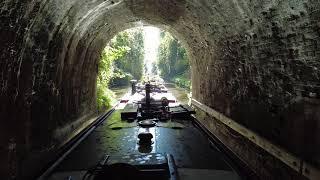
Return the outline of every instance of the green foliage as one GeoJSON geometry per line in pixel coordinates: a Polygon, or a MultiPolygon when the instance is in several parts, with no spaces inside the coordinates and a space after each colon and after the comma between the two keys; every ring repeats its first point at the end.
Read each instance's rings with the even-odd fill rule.
{"type": "Polygon", "coordinates": [[[130,80],[134,79],[134,77],[129,73],[123,72],[121,69],[115,68],[115,72],[117,75],[118,76],[114,76],[111,80],[109,84],[114,87],[121,86],[127,86],[130,80]]]}
{"type": "Polygon", "coordinates": [[[103,50],[99,64],[98,83],[104,84],[107,85],[114,76],[121,76],[120,74],[114,73],[114,69],[113,62],[118,59],[122,57],[126,54],[128,50],[131,50],[129,48],[124,46],[115,48],[113,48],[109,46],[108,46],[103,50]]]}
{"type": "Polygon", "coordinates": [[[188,79],[182,76],[178,76],[180,77],[175,77],[173,81],[175,84],[179,86],[190,90],[191,84],[191,83],[190,79],[188,79]]]}
{"type": "Polygon", "coordinates": [[[108,85],[110,81],[113,77],[117,75],[118,74],[114,73],[113,61],[123,56],[129,50],[127,47],[123,47],[113,48],[109,46],[107,46],[103,51],[101,55],[101,58],[98,66],[99,70],[97,78],[97,105],[99,110],[107,109],[110,108],[114,100],[114,94],[110,89],[109,91],[108,85]]]}
{"type": "Polygon", "coordinates": [[[158,70],[157,63],[156,62],[152,62],[152,66],[151,73],[155,75],[158,75],[158,70]]]}
{"type": "Polygon", "coordinates": [[[114,92],[113,92],[107,87],[103,84],[97,83],[97,106],[99,111],[103,111],[105,109],[109,109],[114,102],[115,100],[115,96],[114,92]]]}
{"type": "Polygon", "coordinates": [[[98,67],[99,69],[97,79],[97,105],[99,110],[103,110],[109,108],[114,103],[114,99],[115,95],[109,88],[109,86],[113,86],[128,85],[129,81],[134,78],[139,79],[142,77],[143,67],[143,54],[144,56],[143,38],[142,29],[136,30],[128,30],[120,33],[114,38],[111,41],[105,48],[102,52],[98,67]]]}
{"type": "MultiPolygon", "coordinates": [[[[115,66],[119,69],[120,69],[123,74],[131,74],[134,79],[140,80],[143,74],[144,49],[144,45],[142,29],[133,29],[135,30],[130,30],[119,33],[116,37],[111,43],[111,46],[116,48],[119,47],[123,47],[125,46],[131,49],[123,56],[119,58],[115,62],[115,66]]],[[[113,82],[116,83],[116,81],[113,82]]]]}
{"type": "Polygon", "coordinates": [[[170,34],[166,32],[162,32],[161,35],[161,39],[158,56],[158,67],[160,71],[160,75],[166,80],[175,82],[178,85],[185,88],[190,88],[190,68],[189,61],[187,56],[186,51],[178,41],[178,40],[174,39],[170,34]]]}

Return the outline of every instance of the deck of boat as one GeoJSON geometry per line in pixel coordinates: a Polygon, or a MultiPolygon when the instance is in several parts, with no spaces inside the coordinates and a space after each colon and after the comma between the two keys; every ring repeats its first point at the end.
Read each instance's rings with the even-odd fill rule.
{"type": "Polygon", "coordinates": [[[138,144],[137,134],[141,130],[136,121],[132,122],[123,121],[120,117],[121,109],[117,109],[111,114],[109,118],[98,127],[71,153],[55,170],[49,179],[54,180],[70,178],[73,180],[81,179],[86,170],[94,166],[103,159],[106,154],[111,156],[116,155],[121,155],[151,153],[158,153],[171,154],[174,158],[181,179],[211,179],[215,177],[218,179],[240,179],[237,175],[223,159],[221,153],[216,149],[212,145],[204,134],[193,124],[191,120],[173,120],[165,122],[159,122],[157,127],[149,128],[149,131],[154,135],[152,148],[141,148],[138,144]]]}

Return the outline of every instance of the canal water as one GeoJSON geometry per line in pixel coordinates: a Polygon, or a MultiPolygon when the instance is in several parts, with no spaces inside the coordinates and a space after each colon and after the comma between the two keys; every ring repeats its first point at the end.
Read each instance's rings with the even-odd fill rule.
{"type": "Polygon", "coordinates": [[[183,88],[179,87],[176,85],[172,83],[166,83],[165,86],[167,87],[168,91],[172,93],[181,104],[188,104],[189,100],[189,96],[188,98],[190,92],[188,92],[190,91],[183,88]]]}
{"type": "Polygon", "coordinates": [[[130,91],[131,91],[131,87],[129,86],[122,86],[118,87],[113,87],[109,89],[114,92],[115,96],[115,100],[112,105],[113,105],[113,106],[117,104],[124,95],[130,91]]]}

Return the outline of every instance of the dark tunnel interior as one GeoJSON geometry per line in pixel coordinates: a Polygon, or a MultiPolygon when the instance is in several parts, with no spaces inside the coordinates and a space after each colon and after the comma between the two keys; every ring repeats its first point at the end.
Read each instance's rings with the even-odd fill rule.
{"type": "MultiPolygon", "coordinates": [[[[197,112],[196,116],[200,123],[215,136],[262,179],[319,179],[320,173],[320,0],[275,0],[271,1],[251,0],[228,0],[224,1],[212,0],[37,0],[33,1],[19,0],[1,0],[0,5],[0,117],[1,121],[0,130],[0,177],[19,177],[23,169],[28,169],[35,160],[39,162],[62,145],[84,123],[97,116],[96,103],[96,89],[97,67],[101,52],[107,43],[118,33],[129,28],[154,25],[175,35],[184,46],[190,59],[192,87],[192,106],[197,112]]],[[[31,173],[36,170],[27,170],[31,173]]]]}

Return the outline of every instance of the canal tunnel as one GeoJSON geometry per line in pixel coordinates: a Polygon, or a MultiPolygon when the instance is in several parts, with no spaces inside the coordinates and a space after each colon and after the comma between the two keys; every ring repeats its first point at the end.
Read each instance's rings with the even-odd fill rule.
{"type": "Polygon", "coordinates": [[[192,105],[197,111],[197,117],[205,129],[212,134],[262,179],[319,179],[320,158],[320,52],[319,48],[320,40],[320,2],[312,0],[261,1],[257,0],[246,1],[186,0],[46,0],[31,1],[4,0],[0,4],[1,92],[0,125],[1,159],[1,176],[17,175],[34,160],[44,158],[46,154],[65,142],[83,123],[96,116],[96,78],[98,70],[98,60],[103,49],[113,36],[126,29],[150,25],[164,29],[175,35],[182,43],[186,49],[190,59],[192,75],[192,105]]]}

